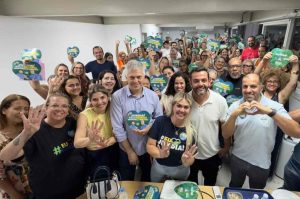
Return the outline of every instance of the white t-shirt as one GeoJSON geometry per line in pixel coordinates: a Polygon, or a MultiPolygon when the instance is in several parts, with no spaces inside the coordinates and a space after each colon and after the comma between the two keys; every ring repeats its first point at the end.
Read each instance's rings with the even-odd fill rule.
{"type": "MultiPolygon", "coordinates": [[[[220,149],[219,134],[219,121],[224,123],[226,113],[228,108],[225,98],[219,94],[209,89],[209,98],[201,106],[195,101],[193,101],[191,112],[191,121],[196,132],[195,139],[197,144],[198,150],[198,155],[195,159],[207,159],[217,154],[220,149]]],[[[192,91],[188,94],[192,95],[192,91]]]]}

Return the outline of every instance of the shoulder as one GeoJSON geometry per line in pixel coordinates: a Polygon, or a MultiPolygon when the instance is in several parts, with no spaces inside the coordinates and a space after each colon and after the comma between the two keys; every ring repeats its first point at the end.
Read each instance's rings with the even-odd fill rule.
{"type": "Polygon", "coordinates": [[[92,61],[91,61],[86,64],[86,66],[90,65],[94,65],[96,62],[96,60],[92,61]]]}

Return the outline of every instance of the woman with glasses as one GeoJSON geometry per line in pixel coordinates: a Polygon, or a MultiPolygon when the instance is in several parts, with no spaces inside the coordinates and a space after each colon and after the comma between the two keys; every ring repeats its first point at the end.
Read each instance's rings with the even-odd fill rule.
{"type": "Polygon", "coordinates": [[[246,75],[254,72],[254,64],[251,60],[247,59],[245,60],[244,60],[242,64],[243,68],[243,73],[244,77],[246,75]]]}
{"type": "Polygon", "coordinates": [[[90,80],[86,75],[85,71],[85,67],[83,63],[79,62],[74,62],[74,63],[71,69],[71,74],[74,76],[78,77],[80,81],[82,93],[87,94],[90,82],[90,80]]]}
{"type": "Polygon", "coordinates": [[[29,175],[29,180],[32,191],[30,198],[57,199],[74,199],[79,196],[84,192],[84,187],[86,183],[85,154],[84,150],[80,149],[74,149],[73,142],[76,126],[76,121],[72,118],[68,117],[69,107],[69,98],[62,94],[56,93],[51,95],[47,98],[45,108],[39,107],[29,110],[28,118],[21,111],[21,116],[23,123],[23,131],[3,148],[0,154],[0,159],[4,161],[10,161],[18,158],[23,154],[28,162],[30,170],[29,175]]]}

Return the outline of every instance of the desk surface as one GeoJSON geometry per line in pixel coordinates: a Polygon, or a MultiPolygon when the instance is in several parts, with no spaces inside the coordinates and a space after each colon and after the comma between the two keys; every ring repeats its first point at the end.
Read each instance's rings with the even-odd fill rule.
{"type": "MultiPolygon", "coordinates": [[[[125,188],[126,192],[128,193],[129,199],[133,199],[135,192],[139,189],[147,185],[152,185],[156,186],[160,189],[160,193],[162,191],[163,183],[142,182],[135,181],[122,181],[121,184],[121,186],[125,188]]],[[[211,186],[199,186],[201,191],[203,191],[211,195],[212,196],[214,196],[213,191],[211,186]]],[[[84,194],[78,198],[76,199],[87,199],[86,194],[84,194]]],[[[203,199],[211,199],[210,197],[204,194],[203,195],[203,199]]],[[[295,193],[299,196],[300,196],[300,192],[295,193]]],[[[221,188],[221,192],[223,192],[223,188],[221,188]]],[[[266,191],[270,192],[272,191],[268,190],[266,191]]],[[[200,198],[201,198],[201,196],[197,197],[200,198]]]]}

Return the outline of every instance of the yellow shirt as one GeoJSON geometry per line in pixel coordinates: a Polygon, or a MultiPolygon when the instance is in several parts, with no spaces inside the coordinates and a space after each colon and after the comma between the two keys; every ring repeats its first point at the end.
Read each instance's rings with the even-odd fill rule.
{"type": "MultiPolygon", "coordinates": [[[[90,127],[93,121],[95,121],[94,122],[98,120],[98,121],[103,122],[103,127],[102,127],[100,136],[101,136],[107,139],[113,136],[110,115],[109,111],[105,111],[107,112],[103,114],[99,114],[95,112],[94,112],[92,108],[87,108],[82,112],[80,113],[86,116],[87,120],[87,127],[90,127]]],[[[98,149],[96,145],[96,143],[92,142],[91,144],[87,146],[87,149],[90,150],[94,150],[98,149]]]]}

